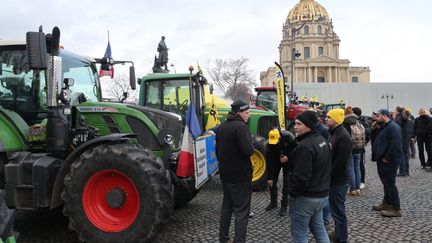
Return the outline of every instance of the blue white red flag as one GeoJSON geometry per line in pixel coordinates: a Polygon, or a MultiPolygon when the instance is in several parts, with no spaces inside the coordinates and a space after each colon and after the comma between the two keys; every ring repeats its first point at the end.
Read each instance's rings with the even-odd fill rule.
{"type": "Polygon", "coordinates": [[[179,155],[179,160],[177,170],[177,176],[184,177],[189,177],[194,175],[194,157],[193,140],[198,137],[201,133],[200,125],[199,125],[194,106],[191,101],[186,117],[186,124],[183,136],[180,154],[179,155]]]}
{"type": "MultiPolygon", "coordinates": [[[[101,66],[99,73],[100,78],[101,77],[106,76],[111,76],[112,79],[114,76],[114,67],[109,63],[103,63],[101,66]]],[[[110,41],[108,40],[107,48],[106,49],[103,59],[105,61],[112,59],[112,54],[111,50],[110,41]]]]}

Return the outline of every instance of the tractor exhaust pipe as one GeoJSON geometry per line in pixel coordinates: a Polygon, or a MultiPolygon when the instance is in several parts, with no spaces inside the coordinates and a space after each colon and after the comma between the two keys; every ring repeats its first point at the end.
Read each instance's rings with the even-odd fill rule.
{"type": "Polygon", "coordinates": [[[69,138],[69,121],[63,113],[63,107],[58,104],[59,96],[62,86],[62,59],[59,54],[60,31],[58,27],[54,27],[52,34],[48,34],[45,36],[40,27],[39,32],[27,32],[27,50],[30,68],[38,70],[47,70],[47,100],[48,114],[47,119],[46,150],[53,153],[61,156],[64,151],[66,151],[69,138]],[[47,59],[47,52],[50,53],[47,59]]]}
{"type": "Polygon", "coordinates": [[[58,27],[54,27],[52,33],[50,42],[51,54],[48,63],[48,75],[47,94],[48,98],[47,102],[48,110],[47,134],[46,139],[47,151],[62,155],[60,154],[65,151],[66,151],[68,142],[69,128],[69,121],[63,113],[63,109],[58,103],[60,91],[62,87],[62,59],[59,55],[60,31],[58,27]]]}

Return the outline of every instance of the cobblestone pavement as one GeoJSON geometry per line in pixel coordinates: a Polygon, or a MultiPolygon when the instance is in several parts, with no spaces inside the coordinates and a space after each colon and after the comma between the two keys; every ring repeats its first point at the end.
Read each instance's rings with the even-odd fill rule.
{"type": "MultiPolygon", "coordinates": [[[[383,191],[381,183],[377,175],[375,162],[367,161],[366,187],[359,197],[348,197],[346,205],[349,224],[349,232],[350,242],[432,242],[432,173],[421,169],[419,159],[410,160],[411,168],[411,177],[397,177],[397,185],[399,190],[402,210],[402,218],[384,218],[377,212],[371,209],[372,205],[379,203],[382,199],[383,191]]],[[[170,221],[159,235],[152,242],[218,242],[218,226],[222,193],[222,187],[219,179],[215,176],[186,207],[180,210],[175,210],[170,221]]],[[[38,213],[19,213],[16,223],[16,229],[21,232],[20,242],[36,243],[49,242],[77,242],[76,234],[67,230],[67,219],[61,216],[61,212],[59,210],[44,214],[38,213]]],[[[269,194],[265,192],[254,192],[252,198],[252,210],[256,215],[249,220],[247,242],[292,242],[289,233],[289,217],[279,217],[277,209],[267,213],[264,209],[269,201],[269,194]]],[[[231,231],[234,228],[232,221],[231,231]]],[[[310,236],[311,242],[315,241],[310,236]]]]}

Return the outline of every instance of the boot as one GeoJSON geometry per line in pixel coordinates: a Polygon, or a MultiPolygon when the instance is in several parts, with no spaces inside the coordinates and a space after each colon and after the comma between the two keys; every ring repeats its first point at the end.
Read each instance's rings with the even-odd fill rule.
{"type": "Polygon", "coordinates": [[[394,207],[391,206],[387,209],[385,209],[381,211],[381,215],[385,217],[401,217],[400,209],[398,209],[394,207]]]}
{"type": "Polygon", "coordinates": [[[282,206],[280,210],[280,211],[279,215],[282,217],[284,217],[288,215],[288,213],[287,206],[282,206]]]}
{"type": "Polygon", "coordinates": [[[384,202],[379,205],[375,205],[373,206],[373,210],[378,211],[380,211],[388,209],[390,206],[390,205],[385,202],[384,202]]]}
{"type": "Polygon", "coordinates": [[[277,203],[272,201],[272,203],[271,201],[265,209],[265,211],[270,211],[276,208],[277,208],[277,203]]]}

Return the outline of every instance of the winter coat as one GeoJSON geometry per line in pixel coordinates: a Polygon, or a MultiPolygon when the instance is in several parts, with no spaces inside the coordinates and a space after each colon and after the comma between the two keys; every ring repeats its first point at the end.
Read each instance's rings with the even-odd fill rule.
{"type": "Polygon", "coordinates": [[[329,129],[330,135],[328,141],[331,145],[332,162],[331,175],[331,186],[340,186],[345,184],[348,178],[348,169],[349,163],[352,157],[352,142],[351,137],[347,130],[341,125],[333,129],[329,129]]]}
{"type": "Polygon", "coordinates": [[[414,136],[422,136],[420,137],[432,136],[432,118],[427,115],[421,115],[414,120],[414,136]]]}
{"type": "Polygon", "coordinates": [[[394,120],[394,122],[400,126],[402,130],[402,140],[403,150],[404,152],[408,152],[409,150],[410,142],[411,138],[409,128],[408,119],[410,118],[402,116],[402,113],[399,113],[394,120]]]}
{"type": "Polygon", "coordinates": [[[390,121],[384,124],[383,124],[378,133],[372,145],[372,160],[378,162],[384,159],[393,163],[400,163],[403,157],[402,134],[402,129],[394,121],[390,121]]]}
{"type": "Polygon", "coordinates": [[[230,183],[235,183],[250,182],[252,179],[252,165],[250,157],[252,154],[254,149],[252,141],[252,137],[247,125],[239,116],[231,112],[229,112],[225,121],[215,129],[216,137],[216,154],[219,164],[220,177],[223,182],[230,183]]]}
{"type": "Polygon", "coordinates": [[[282,135],[281,133],[281,138],[278,144],[272,145],[267,143],[267,147],[268,171],[269,179],[273,179],[278,175],[276,170],[279,166],[286,167],[290,164],[293,151],[297,144],[297,142],[293,134],[289,132],[288,136],[282,135]],[[288,162],[284,163],[280,162],[280,157],[283,155],[288,157],[288,162]]]}
{"type": "Polygon", "coordinates": [[[329,193],[331,162],[330,147],[323,137],[316,131],[311,131],[297,138],[299,142],[297,146],[294,150],[290,164],[291,168],[289,174],[289,189],[288,189],[290,197],[295,198],[301,196],[319,198],[326,197],[329,193]]]}

